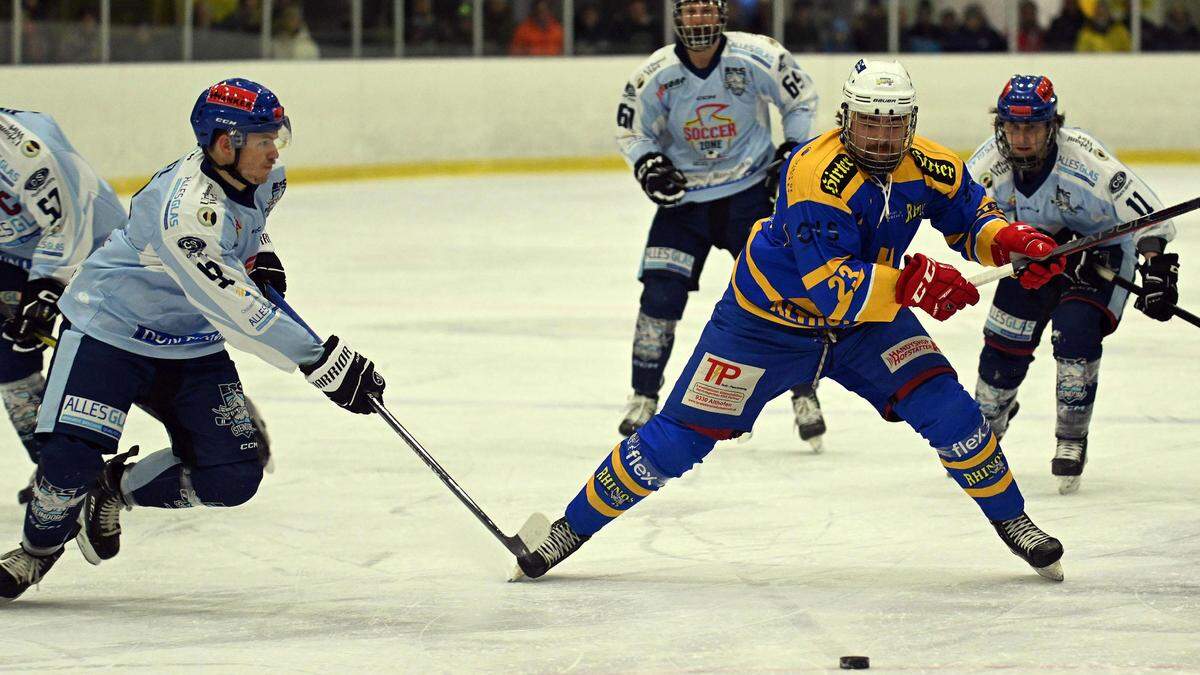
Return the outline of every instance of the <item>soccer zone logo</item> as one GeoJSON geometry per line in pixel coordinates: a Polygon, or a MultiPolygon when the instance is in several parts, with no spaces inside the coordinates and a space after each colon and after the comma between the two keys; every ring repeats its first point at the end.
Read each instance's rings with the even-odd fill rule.
{"type": "Polygon", "coordinates": [[[251,438],[256,430],[247,406],[241,382],[231,383],[218,385],[222,405],[211,410],[217,416],[213,419],[218,427],[229,427],[233,436],[251,438]]]}
{"type": "Polygon", "coordinates": [[[699,153],[710,159],[719,158],[729,143],[735,140],[738,134],[737,125],[731,117],[721,114],[730,106],[727,104],[713,103],[696,107],[696,117],[684,123],[683,138],[699,153]]]}

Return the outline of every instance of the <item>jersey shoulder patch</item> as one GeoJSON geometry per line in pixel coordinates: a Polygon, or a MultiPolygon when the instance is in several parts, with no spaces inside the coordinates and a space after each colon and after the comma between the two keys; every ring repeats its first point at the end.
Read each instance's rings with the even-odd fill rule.
{"type": "Polygon", "coordinates": [[[918,135],[915,139],[907,157],[898,171],[904,169],[904,164],[911,160],[917,169],[925,178],[926,184],[944,194],[951,195],[957,191],[964,174],[964,165],[958,155],[944,146],[918,135]]]}
{"type": "Polygon", "coordinates": [[[834,129],[814,139],[794,153],[789,161],[785,184],[788,205],[803,201],[815,201],[832,206],[849,213],[850,208],[847,202],[863,181],[859,170],[839,139],[840,130],[834,129]]]}
{"type": "MultiPolygon", "coordinates": [[[[640,94],[647,83],[651,81],[663,71],[671,66],[680,63],[674,52],[673,46],[664,46],[653,53],[638,66],[631,75],[629,83],[633,88],[635,94],[640,94]]],[[[629,93],[628,88],[625,93],[629,93]]]]}

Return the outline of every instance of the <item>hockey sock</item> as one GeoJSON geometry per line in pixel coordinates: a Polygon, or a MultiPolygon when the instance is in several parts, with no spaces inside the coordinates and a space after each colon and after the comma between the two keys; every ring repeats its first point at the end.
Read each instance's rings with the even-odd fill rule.
{"type": "Polygon", "coordinates": [[[715,444],[715,440],[679,424],[660,414],[654,417],[647,425],[617,445],[601,463],[566,509],[567,521],[578,534],[590,536],[646,497],[655,492],[670,478],[678,477],[702,460],[715,444]]]}
{"type": "Polygon", "coordinates": [[[40,373],[35,373],[20,380],[0,384],[0,397],[16,432],[32,461],[36,464],[39,458],[38,443],[34,436],[39,408],[46,382],[40,373]]]}
{"type": "Polygon", "coordinates": [[[980,406],[981,412],[998,438],[1002,438],[1006,432],[1009,421],[1009,409],[1016,397],[1018,391],[1016,388],[1006,389],[995,387],[981,379],[977,382],[975,397],[980,406]]]}
{"type": "Polygon", "coordinates": [[[1100,360],[1057,358],[1057,385],[1056,390],[1057,406],[1056,437],[1068,439],[1082,439],[1087,436],[1098,386],[1098,372],[1100,360]]]}
{"type": "Polygon", "coordinates": [[[103,466],[101,449],[77,438],[56,434],[43,446],[39,468],[36,475],[32,501],[26,507],[23,543],[30,552],[41,555],[51,553],[76,534],[78,514],[89,489],[94,483],[103,466]]]}
{"type": "Polygon", "coordinates": [[[187,508],[203,505],[191,484],[189,472],[168,447],[152,453],[129,467],[121,479],[121,490],[123,498],[132,505],[162,508],[187,508]]]}
{"type": "Polygon", "coordinates": [[[632,356],[632,388],[641,395],[656,396],[662,385],[664,372],[673,347],[676,322],[675,320],[653,318],[643,312],[639,312],[636,325],[632,356]]]}

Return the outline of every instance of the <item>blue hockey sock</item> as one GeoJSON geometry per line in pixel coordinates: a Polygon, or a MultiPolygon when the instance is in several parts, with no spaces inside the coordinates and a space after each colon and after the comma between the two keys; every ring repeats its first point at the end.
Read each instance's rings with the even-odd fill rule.
{"type": "Polygon", "coordinates": [[[987,422],[982,419],[980,425],[967,437],[949,446],[937,448],[942,464],[969,497],[973,498],[990,521],[1005,520],[1015,517],[1024,511],[1024,500],[998,441],[987,422]]]}
{"type": "Polygon", "coordinates": [[[56,434],[49,437],[42,449],[39,466],[36,476],[32,501],[26,507],[23,543],[28,551],[39,554],[51,553],[75,535],[77,530],[77,518],[89,488],[95,481],[103,466],[102,452],[100,448],[75,437],[56,434]]]}

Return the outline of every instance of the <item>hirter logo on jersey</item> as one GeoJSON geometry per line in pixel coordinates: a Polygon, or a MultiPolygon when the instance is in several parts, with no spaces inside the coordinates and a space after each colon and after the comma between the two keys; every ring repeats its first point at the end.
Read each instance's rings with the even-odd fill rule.
{"type": "Polygon", "coordinates": [[[732,118],[721,114],[725,109],[730,108],[728,104],[713,103],[699,106],[696,110],[696,117],[684,124],[684,138],[698,152],[709,158],[715,158],[723,151],[727,143],[736,138],[738,132],[736,124],[732,118]]]}
{"type": "Polygon", "coordinates": [[[252,113],[258,97],[257,93],[243,88],[225,84],[217,84],[210,88],[206,102],[218,104],[252,113]]]}
{"type": "Polygon", "coordinates": [[[765,372],[764,369],[740,363],[709,353],[705,353],[697,366],[681,404],[708,412],[734,416],[741,415],[757,384],[765,372]]]}

